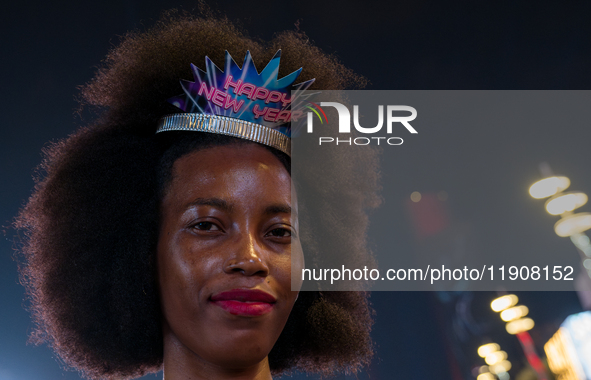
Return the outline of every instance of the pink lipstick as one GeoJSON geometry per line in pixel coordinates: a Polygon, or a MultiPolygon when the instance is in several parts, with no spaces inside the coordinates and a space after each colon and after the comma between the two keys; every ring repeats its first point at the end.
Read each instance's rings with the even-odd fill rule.
{"type": "Polygon", "coordinates": [[[252,316],[259,316],[267,313],[271,311],[276,301],[275,297],[270,294],[260,290],[238,289],[231,290],[216,294],[211,297],[211,301],[215,304],[233,315],[252,316]]]}

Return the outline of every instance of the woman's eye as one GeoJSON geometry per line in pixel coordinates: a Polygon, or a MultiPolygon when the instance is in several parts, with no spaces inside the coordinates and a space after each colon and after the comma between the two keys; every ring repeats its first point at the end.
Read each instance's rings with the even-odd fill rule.
{"type": "Polygon", "coordinates": [[[220,229],[217,225],[211,222],[199,222],[194,225],[194,228],[199,230],[206,231],[219,231],[220,229]]]}
{"type": "Polygon", "coordinates": [[[269,236],[278,237],[291,237],[291,231],[287,229],[281,228],[277,228],[272,230],[268,233],[269,236]]]}

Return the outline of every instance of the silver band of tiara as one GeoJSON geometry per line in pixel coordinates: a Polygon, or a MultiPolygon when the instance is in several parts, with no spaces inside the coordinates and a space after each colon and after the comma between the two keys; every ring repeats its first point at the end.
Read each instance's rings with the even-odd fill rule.
{"type": "Polygon", "coordinates": [[[215,115],[195,113],[180,113],[168,115],[160,119],[156,133],[168,131],[194,131],[221,134],[244,139],[263,144],[272,147],[281,151],[291,157],[291,143],[290,138],[278,131],[261,125],[239,119],[215,115]]]}

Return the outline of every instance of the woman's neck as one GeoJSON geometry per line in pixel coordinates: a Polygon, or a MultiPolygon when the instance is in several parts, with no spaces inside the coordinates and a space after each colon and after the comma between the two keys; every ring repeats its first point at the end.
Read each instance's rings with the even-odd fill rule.
{"type": "Polygon", "coordinates": [[[224,380],[228,379],[237,380],[272,380],[268,358],[267,356],[261,361],[252,365],[244,366],[230,366],[221,365],[205,360],[175,339],[170,340],[165,337],[163,366],[164,368],[164,380],[224,380]]]}

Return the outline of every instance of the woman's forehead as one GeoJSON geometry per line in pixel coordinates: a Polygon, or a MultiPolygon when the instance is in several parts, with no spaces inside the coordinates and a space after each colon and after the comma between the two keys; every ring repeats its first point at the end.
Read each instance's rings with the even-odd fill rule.
{"type": "Polygon", "coordinates": [[[173,169],[173,181],[176,179],[190,179],[202,181],[206,181],[220,177],[226,174],[236,172],[241,174],[245,177],[251,175],[257,175],[270,180],[273,176],[285,181],[285,176],[289,177],[289,174],[279,159],[267,149],[258,144],[250,143],[244,144],[234,144],[210,147],[189,153],[181,157],[174,162],[173,169]]]}
{"type": "Polygon", "coordinates": [[[229,203],[248,200],[267,199],[275,203],[279,202],[290,203],[291,177],[283,165],[276,156],[267,149],[256,144],[233,145],[217,146],[190,153],[180,158],[174,163],[172,180],[166,197],[182,203],[192,202],[196,199],[223,199],[229,203]]]}

